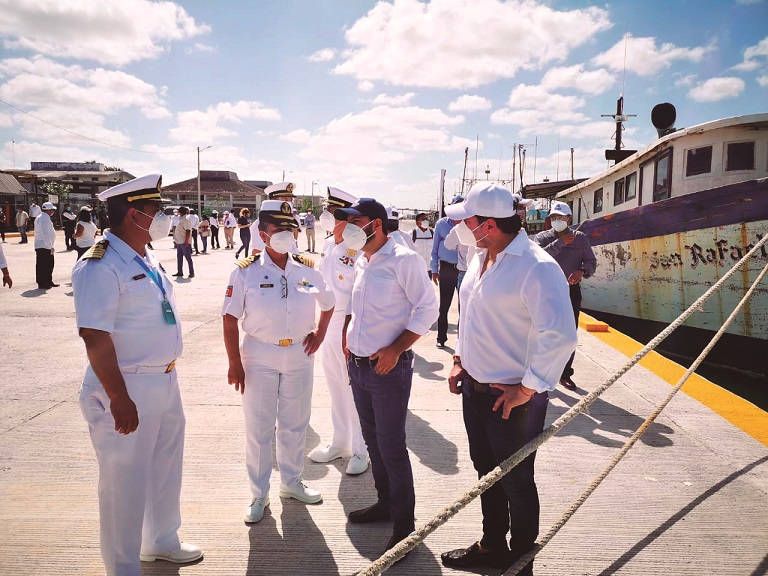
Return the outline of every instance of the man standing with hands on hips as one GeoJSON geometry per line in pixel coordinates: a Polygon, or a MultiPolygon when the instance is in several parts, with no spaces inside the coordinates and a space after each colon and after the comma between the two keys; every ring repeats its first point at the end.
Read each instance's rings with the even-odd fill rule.
{"type": "MultiPolygon", "coordinates": [[[[453,367],[448,380],[450,392],[462,395],[464,420],[472,460],[479,477],[488,473],[543,430],[549,391],[555,387],[564,366],[576,344],[576,329],[572,319],[567,284],[558,264],[542,249],[528,238],[516,213],[517,202],[508,189],[496,183],[481,183],[472,187],[464,202],[446,207],[446,215],[460,222],[456,231],[461,243],[480,249],[469,264],[460,292],[462,315],[453,367]]],[[[534,452],[481,496],[483,535],[481,540],[469,546],[442,554],[442,564],[453,568],[506,568],[534,545],[539,529],[539,499],[534,482],[534,452]],[[510,532],[509,549],[505,537],[510,532]]],[[[520,574],[532,575],[532,562],[520,574]]]]}
{"type": "Polygon", "coordinates": [[[140,576],[140,561],[163,560],[174,563],[189,563],[203,556],[199,547],[179,541],[181,482],[185,421],[174,362],[182,352],[181,329],[173,295],[173,285],[146,244],[166,237],[170,229],[170,218],[161,210],[161,175],[148,175],[100,192],[98,199],[106,202],[112,227],[103,240],[91,247],[74,266],[72,277],[77,326],[84,341],[89,363],[80,394],[80,406],[88,424],[99,467],[99,501],[102,555],[108,576],[140,576]]]}
{"type": "Polygon", "coordinates": [[[351,512],[348,518],[352,524],[393,520],[393,532],[386,549],[391,548],[413,531],[415,499],[412,471],[406,444],[405,426],[413,372],[413,353],[410,348],[422,336],[426,334],[438,316],[438,306],[433,289],[424,271],[423,261],[419,255],[389,238],[386,233],[387,211],[383,205],[370,198],[362,198],[352,206],[335,210],[336,219],[348,219],[343,234],[345,245],[351,249],[362,250],[355,267],[355,275],[345,328],[343,344],[348,354],[348,368],[354,399],[370,458],[378,498],[376,503],[364,509],[351,512]]]}

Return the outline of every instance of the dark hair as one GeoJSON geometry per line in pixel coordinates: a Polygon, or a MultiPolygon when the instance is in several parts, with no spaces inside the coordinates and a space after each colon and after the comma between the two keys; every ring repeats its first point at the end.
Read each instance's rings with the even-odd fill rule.
{"type": "Polygon", "coordinates": [[[250,210],[247,208],[242,208],[239,213],[240,217],[249,217],[250,215],[250,210]]]}
{"type": "Polygon", "coordinates": [[[516,234],[522,227],[522,222],[519,216],[516,214],[512,216],[503,218],[486,217],[482,216],[476,216],[477,220],[481,223],[491,219],[495,221],[497,227],[505,234],[516,234]]]}
{"type": "Polygon", "coordinates": [[[181,215],[185,215],[189,213],[189,208],[185,206],[180,206],[178,209],[179,214],[181,215]]]}
{"type": "Polygon", "coordinates": [[[387,233],[393,232],[399,230],[399,225],[400,223],[398,219],[388,219],[385,228],[387,233]]]}
{"type": "Polygon", "coordinates": [[[91,211],[84,208],[81,208],[78,214],[78,220],[80,221],[87,222],[91,222],[91,211]]]}

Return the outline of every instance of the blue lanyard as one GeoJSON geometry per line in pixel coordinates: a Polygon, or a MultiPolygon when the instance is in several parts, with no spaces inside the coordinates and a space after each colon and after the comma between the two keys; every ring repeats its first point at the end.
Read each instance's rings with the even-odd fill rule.
{"type": "Polygon", "coordinates": [[[166,291],[164,287],[158,271],[151,269],[141,257],[135,256],[134,260],[138,263],[151,279],[158,287],[161,290],[164,300],[168,300],[167,299],[166,291]]]}

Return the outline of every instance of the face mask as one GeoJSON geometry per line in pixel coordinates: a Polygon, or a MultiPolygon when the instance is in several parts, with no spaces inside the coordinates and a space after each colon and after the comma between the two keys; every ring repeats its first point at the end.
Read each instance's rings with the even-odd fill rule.
{"type": "Polygon", "coordinates": [[[269,238],[269,242],[268,244],[271,249],[280,254],[287,254],[296,243],[295,239],[290,231],[285,230],[272,234],[269,238]]]}
{"type": "Polygon", "coordinates": [[[343,240],[346,246],[351,249],[358,250],[362,249],[368,240],[372,235],[370,236],[365,233],[364,228],[370,225],[373,222],[370,222],[363,228],[348,222],[346,225],[342,234],[343,240]]]}
{"type": "Polygon", "coordinates": [[[417,225],[420,229],[425,230],[427,229],[427,222],[425,221],[421,221],[417,223],[417,225]]]}
{"type": "Polygon", "coordinates": [[[472,247],[476,247],[478,241],[484,239],[485,235],[481,239],[476,239],[473,232],[483,225],[483,222],[473,229],[469,229],[465,221],[461,221],[456,227],[456,232],[459,242],[464,245],[472,247]]]}
{"type": "Polygon", "coordinates": [[[319,219],[321,226],[328,232],[332,231],[335,225],[335,219],[332,214],[326,211],[323,211],[320,216],[319,219]]]}
{"type": "MultiPolygon", "coordinates": [[[[158,241],[168,236],[173,220],[160,209],[152,218],[149,228],[144,228],[137,224],[141,228],[149,233],[151,241],[158,241]]],[[[150,218],[150,215],[136,209],[136,211],[150,218]]]]}
{"type": "Polygon", "coordinates": [[[567,222],[563,220],[552,220],[551,223],[553,229],[557,232],[563,232],[568,226],[567,222]]]}

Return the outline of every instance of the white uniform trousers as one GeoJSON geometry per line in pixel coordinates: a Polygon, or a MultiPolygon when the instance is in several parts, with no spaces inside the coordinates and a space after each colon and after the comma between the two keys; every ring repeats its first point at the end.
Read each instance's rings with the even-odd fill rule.
{"type": "Polygon", "coordinates": [[[346,360],[343,353],[341,340],[345,319],[345,311],[335,311],[329,324],[325,338],[319,352],[321,365],[324,372],[331,399],[331,414],[333,429],[331,445],[338,448],[351,455],[356,454],[362,456],[367,454],[367,448],[361,432],[361,428],[350,384],[346,360]]]}
{"type": "Polygon", "coordinates": [[[140,576],[139,554],[174,551],[179,548],[180,500],[185,420],[175,371],[168,374],[124,374],[127,390],[138,410],[139,424],[137,430],[126,436],[115,431],[108,397],[97,377],[89,366],[80,394],[81,409],[88,424],[99,467],[99,496],[101,552],[108,576],[140,576]]]}
{"type": "Polygon", "coordinates": [[[310,418],[314,359],[305,354],[301,341],[285,347],[259,342],[247,335],[243,344],[243,357],[245,373],[245,392],[243,398],[246,432],[246,461],[253,498],[260,498],[268,495],[272,464],[272,439],[276,437],[276,455],[282,483],[288,485],[299,481],[303,472],[305,453],[305,437],[310,418]]]}

